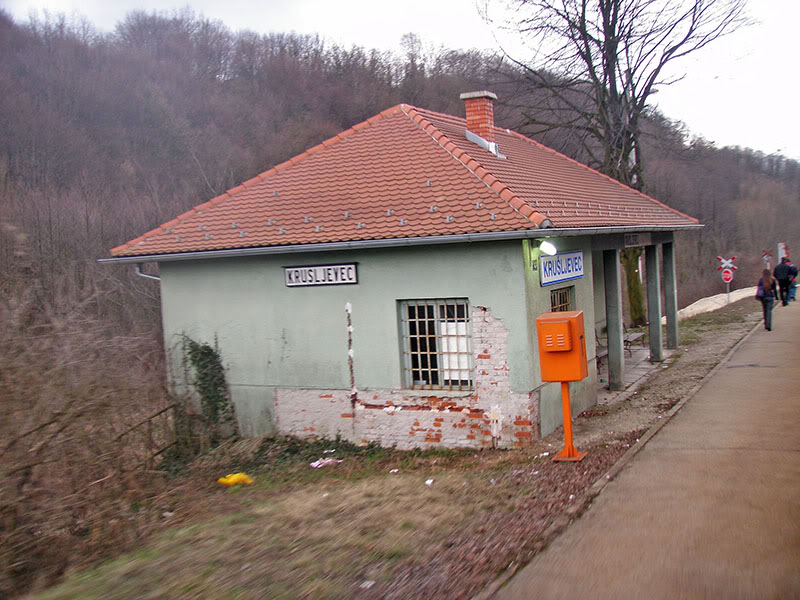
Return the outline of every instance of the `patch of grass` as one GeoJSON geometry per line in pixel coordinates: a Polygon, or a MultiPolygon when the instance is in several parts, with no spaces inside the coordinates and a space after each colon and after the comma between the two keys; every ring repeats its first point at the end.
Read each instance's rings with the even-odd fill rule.
{"type": "Polygon", "coordinates": [[[692,329],[686,328],[682,328],[680,331],[680,344],[686,346],[692,345],[700,343],[702,339],[698,331],[692,329]]]}
{"type": "Polygon", "coordinates": [[[714,328],[734,323],[740,323],[746,320],[738,311],[721,309],[715,311],[699,314],[688,318],[681,322],[681,325],[690,328],[714,328]]]}
{"type": "MultiPolygon", "coordinates": [[[[79,577],[72,577],[42,597],[49,599],[100,597],[111,599],[184,596],[225,599],[230,582],[242,590],[238,598],[351,598],[365,579],[391,581],[393,564],[416,559],[431,560],[448,532],[459,531],[467,506],[485,510],[513,511],[516,497],[525,490],[493,485],[484,471],[466,474],[457,469],[433,471],[421,468],[417,471],[351,482],[330,479],[324,484],[305,485],[251,507],[246,513],[225,516],[180,530],[179,534],[161,535],[149,548],[98,567],[79,577]],[[425,479],[435,479],[432,486],[425,485],[425,479]]],[[[457,460],[451,453],[417,453],[432,465],[434,460],[457,460]]]]}
{"type": "Polygon", "coordinates": [[[412,551],[410,548],[401,546],[392,548],[383,552],[383,556],[388,560],[397,560],[406,558],[412,555],[412,551]]]}
{"type": "MultiPolygon", "coordinates": [[[[542,483],[530,476],[533,469],[546,473],[560,472],[549,457],[536,460],[545,445],[527,451],[421,450],[408,452],[354,446],[342,441],[303,443],[296,440],[271,439],[261,444],[262,469],[252,472],[257,485],[240,487],[234,500],[229,489],[215,488],[215,498],[228,500],[227,510],[239,511],[170,531],[154,539],[146,549],[98,567],[49,591],[42,599],[100,597],[110,600],[150,597],[229,598],[351,598],[359,595],[361,582],[372,580],[379,586],[407,585],[408,574],[420,572],[448,553],[449,561],[461,564],[465,559],[463,543],[473,543],[498,524],[514,523],[521,511],[539,501],[540,511],[572,494],[572,478],[541,489],[542,483]],[[312,470],[307,463],[325,456],[344,458],[344,463],[312,470]],[[335,447],[336,453],[323,453],[335,447]]],[[[545,518],[534,510],[524,522],[545,518]]],[[[476,572],[494,572],[495,568],[483,565],[476,572]]],[[[481,556],[478,545],[468,555],[481,556]]]]}

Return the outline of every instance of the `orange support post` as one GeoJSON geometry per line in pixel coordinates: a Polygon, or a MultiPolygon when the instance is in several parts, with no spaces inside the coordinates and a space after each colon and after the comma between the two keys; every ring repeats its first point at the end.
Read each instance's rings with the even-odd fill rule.
{"type": "Polygon", "coordinates": [[[553,457],[553,461],[571,461],[576,462],[582,460],[587,454],[587,452],[579,452],[573,444],[570,399],[569,396],[569,383],[565,381],[561,381],[561,390],[563,414],[565,444],[564,449],[553,457]]]}

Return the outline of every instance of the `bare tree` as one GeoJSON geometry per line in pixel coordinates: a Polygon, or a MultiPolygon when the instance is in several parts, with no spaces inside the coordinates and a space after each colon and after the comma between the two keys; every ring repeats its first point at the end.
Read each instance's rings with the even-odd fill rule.
{"type": "MultiPolygon", "coordinates": [[[[537,127],[539,132],[555,129],[566,130],[577,134],[588,162],[606,174],[636,189],[644,189],[641,135],[641,121],[646,116],[650,97],[659,87],[673,83],[681,78],[670,68],[672,63],[703,48],[747,23],[745,12],[746,0],[512,0],[517,16],[512,25],[536,50],[532,61],[527,63],[509,57],[523,72],[528,86],[549,92],[550,103],[546,110],[547,120],[537,116],[535,106],[523,111],[528,124],[537,127]]],[[[626,276],[632,300],[639,285],[633,264],[638,258],[638,251],[624,255],[626,276]]],[[[643,308],[632,301],[631,312],[635,324],[644,323],[643,308]]]]}
{"type": "Polygon", "coordinates": [[[534,110],[525,111],[529,122],[543,129],[565,128],[582,131],[585,150],[592,163],[606,174],[637,189],[643,189],[640,135],[641,121],[647,110],[647,102],[658,87],[673,83],[681,78],[668,68],[671,63],[701,49],[748,22],[744,14],[746,0],[512,0],[520,16],[514,25],[537,51],[530,64],[510,59],[523,69],[529,86],[546,89],[557,99],[556,110],[564,119],[544,121],[538,118],[534,110]]]}

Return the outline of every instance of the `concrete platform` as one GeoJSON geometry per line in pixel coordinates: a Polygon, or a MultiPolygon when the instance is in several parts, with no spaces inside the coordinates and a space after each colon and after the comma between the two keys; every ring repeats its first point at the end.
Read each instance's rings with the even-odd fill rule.
{"type": "Polygon", "coordinates": [[[800,597],[800,377],[800,308],[795,304],[775,311],[773,332],[758,328],[600,493],[591,507],[545,550],[492,597],[503,600],[554,599],[787,599],[800,597]]]}

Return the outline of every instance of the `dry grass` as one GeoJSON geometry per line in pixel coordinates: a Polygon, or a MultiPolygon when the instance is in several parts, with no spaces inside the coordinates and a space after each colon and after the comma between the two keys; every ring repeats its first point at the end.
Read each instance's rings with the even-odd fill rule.
{"type": "MultiPolygon", "coordinates": [[[[595,445],[589,458],[578,467],[557,464],[538,454],[553,447],[544,442],[526,452],[490,451],[401,452],[383,449],[352,449],[338,445],[336,454],[345,462],[319,470],[308,467],[308,458],[293,451],[273,453],[271,462],[257,475],[255,486],[238,489],[215,489],[205,485],[196,498],[219,516],[202,521],[196,504],[194,518],[184,527],[164,532],[145,549],[69,579],[41,597],[46,599],[174,597],[189,598],[463,598],[477,591],[511,562],[525,562],[542,546],[543,532],[574,499],[630,446],[630,439],[595,445]]],[[[272,449],[284,445],[281,440],[270,440],[264,443],[272,449]]],[[[324,444],[317,445],[308,454],[317,458],[324,444]]]]}
{"type": "MultiPolygon", "coordinates": [[[[172,437],[169,414],[130,431],[131,427],[168,403],[161,380],[162,366],[158,342],[151,336],[120,336],[91,316],[96,294],[90,288],[59,296],[57,302],[46,301],[34,270],[27,265],[3,281],[0,296],[0,440],[0,599],[45,587],[59,580],[66,569],[133,546],[150,532],[155,518],[150,506],[164,491],[163,480],[147,473],[151,455],[172,437]]],[[[24,235],[11,229],[19,246],[15,256],[24,262],[24,235]]]]}
{"type": "Polygon", "coordinates": [[[433,486],[425,486],[422,474],[405,474],[364,480],[351,484],[333,479],[284,495],[272,502],[259,503],[259,490],[240,490],[243,504],[255,504],[236,513],[164,536],[144,554],[135,554],[104,567],[92,575],[78,577],[46,598],[92,597],[117,598],[148,597],[219,598],[238,596],[246,598],[351,598],[354,581],[390,579],[392,567],[420,550],[437,546],[465,514],[452,509],[454,496],[469,496],[470,479],[452,474],[437,478],[433,486]],[[146,582],[134,574],[147,571],[146,582]]]}

